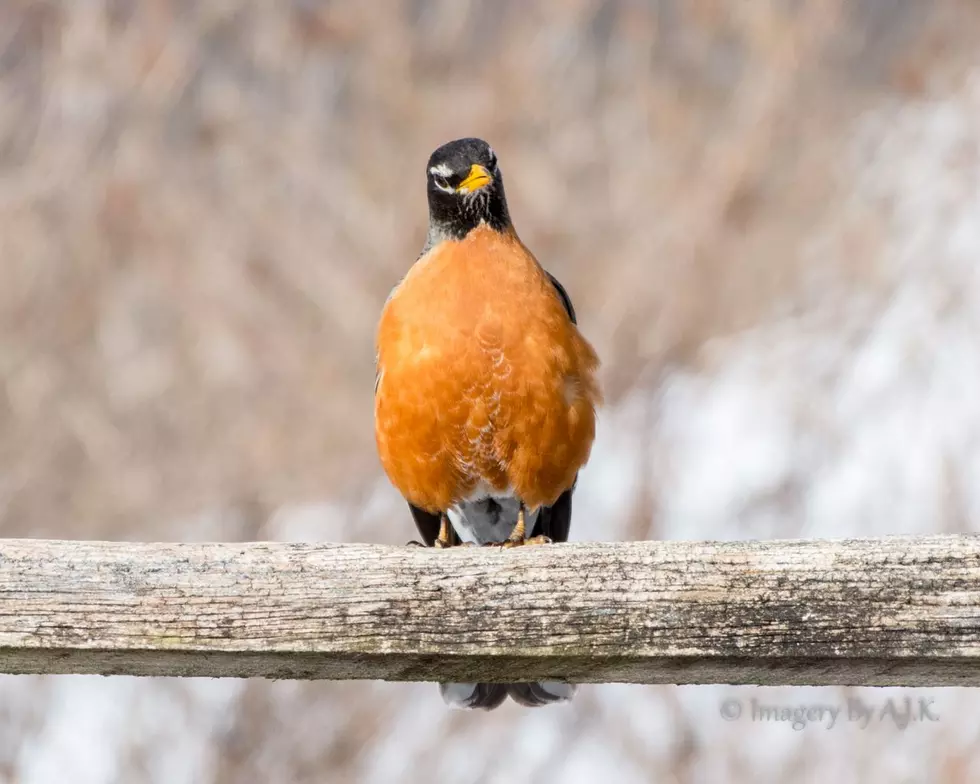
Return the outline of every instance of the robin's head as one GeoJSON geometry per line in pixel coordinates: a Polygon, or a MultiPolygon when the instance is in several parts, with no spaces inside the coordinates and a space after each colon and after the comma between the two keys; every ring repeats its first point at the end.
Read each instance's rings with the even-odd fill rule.
{"type": "Polygon", "coordinates": [[[497,230],[506,229],[510,224],[502,181],[495,154],[487,142],[476,138],[464,138],[447,143],[434,151],[427,164],[427,188],[430,224],[430,240],[445,238],[459,239],[483,222],[497,230]]]}

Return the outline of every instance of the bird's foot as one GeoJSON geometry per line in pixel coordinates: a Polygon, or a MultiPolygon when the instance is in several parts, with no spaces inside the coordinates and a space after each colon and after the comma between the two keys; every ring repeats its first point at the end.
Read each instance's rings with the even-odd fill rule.
{"type": "Polygon", "coordinates": [[[521,546],[551,544],[552,540],[549,536],[539,535],[525,539],[508,539],[503,542],[501,546],[506,549],[521,546]]]}
{"type": "Polygon", "coordinates": [[[548,544],[552,541],[549,537],[542,535],[526,538],[525,508],[523,502],[519,506],[517,521],[511,533],[505,541],[500,544],[503,548],[511,548],[520,546],[531,545],[548,544]]]}

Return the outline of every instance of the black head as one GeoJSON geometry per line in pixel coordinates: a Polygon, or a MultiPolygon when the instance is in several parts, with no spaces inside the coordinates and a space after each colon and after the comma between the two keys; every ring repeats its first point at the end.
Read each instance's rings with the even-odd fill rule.
{"type": "Polygon", "coordinates": [[[503,230],[510,225],[502,181],[495,154],[487,142],[476,138],[464,138],[447,143],[434,151],[427,164],[427,190],[429,209],[429,243],[445,238],[460,239],[482,222],[497,230],[503,230]]]}

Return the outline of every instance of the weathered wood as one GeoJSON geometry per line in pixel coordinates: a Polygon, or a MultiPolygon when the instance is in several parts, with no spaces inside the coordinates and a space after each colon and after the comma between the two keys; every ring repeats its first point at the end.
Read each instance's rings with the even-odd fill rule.
{"type": "Polygon", "coordinates": [[[929,685],[980,685],[980,536],[935,536],[836,541],[578,543],[513,549],[461,548],[449,551],[364,545],[244,544],[146,544],[25,540],[0,541],[0,671],[11,673],[89,673],[151,675],[480,680],[566,679],[581,682],[929,685]]]}

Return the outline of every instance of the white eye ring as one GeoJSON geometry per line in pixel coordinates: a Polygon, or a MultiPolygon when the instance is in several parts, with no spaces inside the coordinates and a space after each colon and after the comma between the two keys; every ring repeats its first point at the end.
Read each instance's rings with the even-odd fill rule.
{"type": "Polygon", "coordinates": [[[448,193],[453,191],[446,178],[437,174],[433,174],[433,181],[437,188],[448,193]]]}

